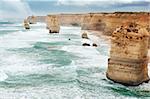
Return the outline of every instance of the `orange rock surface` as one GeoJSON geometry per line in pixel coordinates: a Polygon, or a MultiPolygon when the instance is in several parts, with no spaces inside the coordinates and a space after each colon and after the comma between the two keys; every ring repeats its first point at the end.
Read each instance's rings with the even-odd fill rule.
{"type": "Polygon", "coordinates": [[[148,67],[148,60],[147,62],[148,56],[147,58],[148,50],[148,46],[149,34],[147,30],[145,28],[134,23],[132,23],[130,24],[124,25],[119,28],[115,29],[117,30],[112,33],[111,47],[110,54],[110,58],[108,62],[107,77],[108,78],[116,82],[129,85],[137,85],[141,84],[141,83],[149,80],[148,74],[148,70],[147,65],[148,67]]]}

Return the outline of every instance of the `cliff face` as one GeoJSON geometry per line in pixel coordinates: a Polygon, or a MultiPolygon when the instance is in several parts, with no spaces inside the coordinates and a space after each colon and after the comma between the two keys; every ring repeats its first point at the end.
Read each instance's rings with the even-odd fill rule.
{"type": "Polygon", "coordinates": [[[150,17],[150,14],[148,13],[106,13],[100,14],[96,13],[98,14],[92,13],[94,14],[85,15],[84,18],[82,26],[82,29],[98,30],[102,31],[105,35],[111,35],[112,32],[118,27],[129,22],[136,22],[136,23],[141,25],[144,26],[149,26],[150,20],[149,15],[150,17]]]}
{"type": "Polygon", "coordinates": [[[44,22],[42,23],[46,22],[46,16],[36,16],[37,23],[38,22],[44,22]]]}
{"type": "MultiPolygon", "coordinates": [[[[150,34],[150,13],[142,12],[118,12],[114,13],[97,13],[79,14],[58,14],[57,16],[59,17],[60,25],[67,26],[81,26],[82,30],[94,30],[103,32],[104,36],[105,35],[111,36],[112,33],[116,28],[129,22],[137,22],[135,23],[139,24],[144,27],[147,27],[147,29],[149,32],[150,34]]],[[[32,23],[37,22],[45,22],[46,16],[38,16],[34,17],[34,21],[31,15],[29,18],[28,16],[28,21],[32,23]]],[[[150,39],[149,41],[149,46],[150,44],[150,39]]]]}
{"type": "MultiPolygon", "coordinates": [[[[59,15],[55,15],[59,18],[59,23],[64,26],[81,26],[82,21],[83,19],[83,15],[81,14],[57,14],[59,15]]],[[[48,22],[46,21],[48,16],[34,16],[34,19],[33,19],[33,16],[30,16],[27,18],[28,22],[32,22],[34,20],[35,22],[48,22]]]]}
{"type": "MultiPolygon", "coordinates": [[[[131,13],[127,12],[117,12],[115,13],[97,13],[81,14],[58,14],[57,16],[59,17],[60,23],[61,25],[70,26],[70,25],[75,26],[81,26],[84,31],[84,29],[89,30],[96,30],[104,32],[104,34],[109,35],[119,26],[125,24],[129,22],[135,22],[140,25],[148,27],[150,31],[150,14],[150,13],[134,12],[131,13]]],[[[35,15],[33,19],[32,17],[34,16],[29,16],[27,19],[30,21],[43,22],[45,22],[46,16],[36,16],[35,15]]]]}
{"type": "MultiPolygon", "coordinates": [[[[150,35],[150,21],[149,24],[146,29],[147,29],[147,30],[149,33],[150,35]]],[[[149,38],[149,50],[150,48],[150,36],[149,38]]],[[[150,57],[150,54],[149,55],[150,57]]]]}
{"type": "Polygon", "coordinates": [[[46,21],[46,16],[30,16],[26,18],[28,19],[27,20],[30,24],[30,22],[33,23],[41,22],[45,23],[46,21]]]}
{"type": "MultiPolygon", "coordinates": [[[[142,12],[117,12],[113,13],[98,13],[80,14],[58,14],[57,17],[58,15],[60,25],[67,26],[81,26],[82,30],[93,30],[100,31],[105,35],[111,36],[112,32],[118,27],[127,23],[132,22],[137,22],[135,23],[139,24],[144,27],[147,27],[147,29],[149,32],[150,34],[150,13],[142,12]]],[[[29,16],[27,19],[28,21],[32,23],[39,22],[46,22],[46,16],[29,16]]],[[[149,40],[149,49],[150,47],[150,38],[149,40]]]]}
{"type": "Polygon", "coordinates": [[[81,26],[81,25],[83,18],[84,15],[80,14],[61,14],[59,15],[60,17],[60,24],[66,26],[81,26]]]}

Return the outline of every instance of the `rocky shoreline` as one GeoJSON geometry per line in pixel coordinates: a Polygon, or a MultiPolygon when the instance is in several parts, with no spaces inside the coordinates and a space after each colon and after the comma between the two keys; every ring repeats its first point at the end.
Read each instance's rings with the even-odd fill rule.
{"type": "MultiPolygon", "coordinates": [[[[111,35],[116,28],[127,23],[131,22],[135,22],[143,27],[145,27],[148,31],[148,33],[150,28],[149,21],[150,20],[149,17],[150,13],[146,12],[116,12],[112,13],[94,13],[76,14],[58,14],[54,16],[57,16],[59,20],[59,24],[62,26],[77,26],[81,27],[81,30],[84,31],[88,31],[88,32],[93,34],[99,37],[103,38],[110,43],[111,35]]],[[[47,24],[47,22],[46,20],[49,15],[45,16],[29,16],[27,19],[28,22],[29,20],[29,23],[43,22],[47,24]]],[[[148,53],[149,59],[149,63],[150,61],[150,54],[149,54],[148,53]]],[[[150,42],[149,43],[150,45],[150,42]]],[[[149,52],[150,53],[150,50],[149,52]]]]}
{"type": "MultiPolygon", "coordinates": [[[[98,37],[103,38],[110,44],[111,36],[114,30],[120,26],[127,24],[131,22],[135,22],[148,30],[148,33],[150,28],[149,21],[150,20],[149,17],[150,13],[146,12],[131,12],[133,13],[127,12],[116,12],[112,13],[96,13],[78,14],[58,14],[54,16],[57,16],[59,20],[58,23],[62,26],[77,26],[81,27],[81,30],[84,31],[88,31],[88,33],[90,33],[98,37]],[[75,20],[72,20],[73,19],[75,20]]],[[[46,20],[49,15],[45,16],[29,16],[27,19],[30,23],[43,22],[47,24],[47,22],[46,20]]],[[[150,50],[149,48],[148,57],[148,61],[150,64],[150,50]]],[[[85,43],[84,45],[86,45],[85,43]]],[[[150,45],[150,42],[149,43],[150,45]]]]}
{"type": "MultiPolygon", "coordinates": [[[[148,64],[150,61],[150,57],[148,51],[149,46],[150,42],[149,43],[150,36],[149,31],[150,27],[148,23],[146,22],[150,19],[148,17],[149,13],[146,13],[146,17],[145,14],[129,14],[122,15],[120,12],[118,18],[118,13],[108,15],[102,14],[90,14],[92,13],[82,16],[82,20],[79,25],[81,28],[82,46],[89,46],[96,47],[101,45],[101,42],[96,38],[102,38],[107,42],[110,47],[110,54],[108,60],[108,66],[106,74],[106,77],[112,81],[127,85],[131,85],[132,86],[141,84],[141,83],[149,81],[148,70],[148,64]],[[123,17],[127,17],[127,16],[131,18],[130,21],[123,18],[123,17]],[[139,20],[135,19],[135,17],[141,18],[139,20]],[[95,36],[92,37],[93,33],[95,36]],[[134,22],[137,21],[139,22],[134,22]]],[[[49,29],[49,33],[55,33],[53,32],[59,33],[60,27],[61,26],[65,25],[65,23],[61,24],[61,20],[60,16],[56,15],[48,15],[46,18],[46,28],[49,29]]],[[[31,23],[36,23],[35,18],[34,16],[31,23]]],[[[25,27],[26,26],[27,26],[25,22],[24,20],[25,27]]],[[[72,23],[74,24],[78,24],[79,23],[72,23]]],[[[64,21],[67,22],[69,21],[64,21]]]]}

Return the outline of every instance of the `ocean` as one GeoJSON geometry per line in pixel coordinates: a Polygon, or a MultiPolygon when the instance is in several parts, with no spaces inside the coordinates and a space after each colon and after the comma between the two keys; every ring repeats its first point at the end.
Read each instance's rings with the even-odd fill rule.
{"type": "Polygon", "coordinates": [[[106,78],[107,63],[109,55],[109,51],[110,47],[108,43],[102,38],[97,38],[91,34],[91,40],[97,43],[99,47],[85,47],[81,45],[84,41],[81,37],[81,27],[68,27],[62,26],[59,34],[49,34],[44,23],[39,23],[31,25],[31,30],[26,30],[24,29],[21,22],[0,22],[0,99],[150,99],[150,83],[143,83],[142,85],[135,87],[128,87],[111,81],[106,78]],[[72,40],[67,40],[70,38],[72,40]]]}

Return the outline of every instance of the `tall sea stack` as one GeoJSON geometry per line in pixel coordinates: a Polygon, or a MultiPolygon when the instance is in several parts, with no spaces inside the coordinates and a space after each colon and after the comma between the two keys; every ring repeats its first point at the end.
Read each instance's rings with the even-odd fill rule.
{"type": "Polygon", "coordinates": [[[48,15],[46,19],[47,27],[48,30],[49,28],[49,33],[59,33],[60,27],[59,20],[58,19],[58,15],[48,15]]]}
{"type": "Polygon", "coordinates": [[[122,26],[112,33],[111,46],[110,57],[108,60],[108,65],[107,74],[106,74],[108,79],[112,80],[115,82],[116,82],[127,85],[138,85],[149,80],[148,73],[148,67],[147,69],[148,61],[147,55],[148,53],[148,46],[149,34],[145,27],[139,26],[138,24],[134,23],[129,23],[127,24],[122,26]]]}

